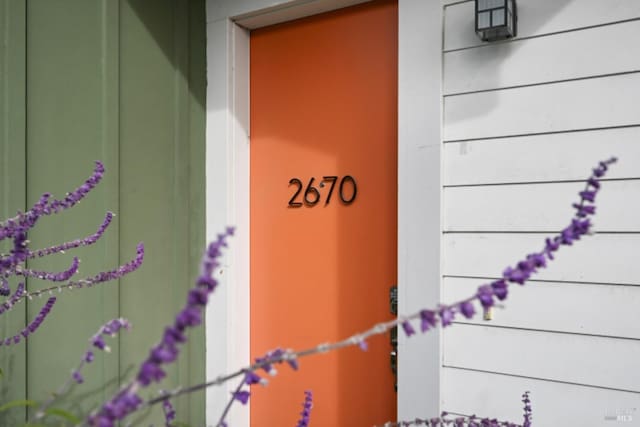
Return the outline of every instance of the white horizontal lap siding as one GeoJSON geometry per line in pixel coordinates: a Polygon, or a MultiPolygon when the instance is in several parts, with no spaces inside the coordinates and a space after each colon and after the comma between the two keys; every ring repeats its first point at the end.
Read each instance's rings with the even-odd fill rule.
{"type": "Polygon", "coordinates": [[[621,75],[518,88],[444,97],[444,140],[451,141],[546,133],[636,125],[640,125],[640,110],[637,106],[640,95],[640,73],[621,75]]]}
{"type": "Polygon", "coordinates": [[[596,160],[617,156],[620,160],[607,174],[606,179],[640,178],[640,127],[635,127],[541,135],[491,139],[479,141],[463,141],[444,144],[443,151],[445,175],[444,180],[445,186],[514,183],[523,183],[583,180],[590,174],[596,160]]]}
{"type": "MultiPolygon", "coordinates": [[[[608,25],[623,21],[640,18],[640,2],[633,0],[517,0],[519,18],[517,39],[540,36],[601,25],[608,25]]],[[[445,51],[468,48],[483,44],[475,34],[474,25],[474,1],[458,2],[451,0],[445,2],[445,16],[444,43],[445,51]]]]}
{"type": "MultiPolygon", "coordinates": [[[[507,231],[531,231],[542,232],[559,231],[568,225],[575,211],[571,204],[579,201],[578,192],[586,188],[583,182],[570,182],[566,183],[543,183],[512,185],[457,187],[444,188],[444,230],[448,232],[507,231]]],[[[640,179],[609,181],[602,183],[601,192],[597,195],[596,215],[592,218],[596,232],[631,232],[640,233],[640,200],[629,200],[631,194],[640,199],[640,179]]]]}
{"type": "Polygon", "coordinates": [[[444,368],[443,373],[443,382],[445,390],[444,407],[453,412],[468,414],[474,413],[522,423],[522,404],[519,398],[525,390],[531,391],[534,420],[533,425],[547,427],[592,427],[615,426],[635,427],[640,426],[640,410],[637,393],[625,392],[547,381],[452,368],[444,368]],[[605,419],[606,415],[625,414],[627,410],[634,415],[632,421],[621,423],[605,419]]]}
{"type": "Polygon", "coordinates": [[[511,87],[618,73],[640,71],[640,45],[635,35],[640,35],[640,20],[629,22],[563,33],[555,35],[514,41],[509,43],[490,44],[479,48],[462,50],[446,53],[444,57],[445,77],[444,95],[456,93],[496,89],[502,87],[511,87]]]}
{"type": "MultiPolygon", "coordinates": [[[[510,289],[508,299],[501,303],[505,308],[493,310],[492,320],[484,321],[480,315],[472,319],[458,318],[456,322],[489,326],[558,332],[626,338],[640,340],[640,329],[638,325],[638,307],[640,307],[640,286],[616,286],[559,282],[530,281],[526,286],[513,285],[510,289]]],[[[443,302],[451,303],[465,299],[474,294],[479,286],[489,281],[480,279],[445,277],[443,287],[443,302]]]]}
{"type": "MultiPolygon", "coordinates": [[[[616,155],[621,161],[611,169],[597,198],[597,213],[593,220],[595,234],[560,250],[554,260],[524,287],[513,285],[503,310],[495,309],[492,321],[459,319],[443,336],[443,410],[465,414],[482,414],[522,422],[520,396],[525,389],[533,390],[536,425],[607,426],[606,416],[639,406],[640,330],[637,326],[637,308],[640,301],[640,264],[637,256],[640,240],[640,64],[640,2],[628,0],[519,0],[519,26],[517,39],[493,44],[480,42],[474,32],[474,2],[444,2],[443,183],[443,298],[450,303],[472,295],[478,286],[500,276],[505,267],[512,266],[528,254],[544,248],[544,239],[566,226],[575,212],[570,208],[595,162],[616,155]]],[[[628,425],[640,425],[639,411],[628,425]]]]}
{"type": "Polygon", "coordinates": [[[553,333],[459,324],[454,327],[445,329],[444,338],[450,350],[444,353],[444,365],[448,367],[463,367],[467,369],[556,381],[628,391],[640,392],[640,343],[636,340],[619,339],[560,333],[553,333]],[[616,363],[602,363],[615,354],[616,363]],[[508,343],[508,351],[505,351],[505,343],[508,343]],[[481,351],[467,351],[474,348],[481,351]]]}

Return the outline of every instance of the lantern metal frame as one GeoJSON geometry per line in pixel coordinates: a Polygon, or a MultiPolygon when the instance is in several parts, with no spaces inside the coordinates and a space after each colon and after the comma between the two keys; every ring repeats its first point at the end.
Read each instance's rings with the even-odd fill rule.
{"type": "Polygon", "coordinates": [[[518,20],[516,0],[502,0],[501,4],[486,8],[480,10],[480,3],[489,1],[491,0],[475,0],[475,30],[477,35],[484,41],[498,41],[516,37],[517,33],[517,22],[518,20]],[[481,13],[488,13],[489,23],[488,27],[479,28],[479,19],[481,13]],[[493,25],[494,21],[494,12],[502,12],[503,23],[499,25],[493,25]]]}

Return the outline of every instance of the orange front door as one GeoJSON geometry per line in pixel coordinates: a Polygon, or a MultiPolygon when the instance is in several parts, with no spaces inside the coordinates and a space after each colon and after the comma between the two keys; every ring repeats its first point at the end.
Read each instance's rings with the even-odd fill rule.
{"type": "MultiPolygon", "coordinates": [[[[251,355],[257,357],[277,347],[300,349],[344,338],[390,317],[388,289],[396,283],[397,113],[397,1],[380,0],[251,32],[251,355]]],[[[299,372],[282,365],[267,387],[252,389],[251,426],[295,426],[306,389],[314,392],[311,427],[368,426],[395,419],[396,397],[389,357],[391,348],[388,334],[371,340],[366,353],[356,347],[301,359],[299,372]]]]}

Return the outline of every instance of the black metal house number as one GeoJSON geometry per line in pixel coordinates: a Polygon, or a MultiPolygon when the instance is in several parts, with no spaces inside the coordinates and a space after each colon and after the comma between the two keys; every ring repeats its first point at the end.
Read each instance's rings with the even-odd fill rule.
{"type": "MultiPolygon", "coordinates": [[[[288,203],[288,207],[302,207],[304,205],[311,207],[315,206],[321,200],[322,196],[320,190],[313,185],[315,178],[311,177],[305,189],[301,180],[297,178],[292,178],[289,182],[289,186],[296,186],[295,192],[288,203]]],[[[357,185],[355,180],[351,175],[346,175],[339,181],[338,190],[339,197],[341,202],[346,205],[350,205],[355,201],[357,194],[357,185]]],[[[324,176],[317,187],[323,188],[327,185],[324,183],[330,183],[330,187],[326,195],[324,206],[329,205],[336,184],[338,181],[339,176],[324,176]]]]}

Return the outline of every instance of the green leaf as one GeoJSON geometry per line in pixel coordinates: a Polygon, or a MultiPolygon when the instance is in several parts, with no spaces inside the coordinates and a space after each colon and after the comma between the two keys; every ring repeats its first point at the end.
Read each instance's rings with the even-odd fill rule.
{"type": "Polygon", "coordinates": [[[56,416],[63,418],[73,424],[79,424],[81,421],[81,419],[73,414],[67,411],[57,408],[50,408],[46,410],[45,409],[45,414],[49,415],[56,416]]]}
{"type": "Polygon", "coordinates": [[[36,402],[32,400],[15,400],[7,403],[1,406],[0,407],[0,412],[3,412],[9,409],[16,407],[26,406],[28,407],[37,405],[37,402],[36,402]]]}

